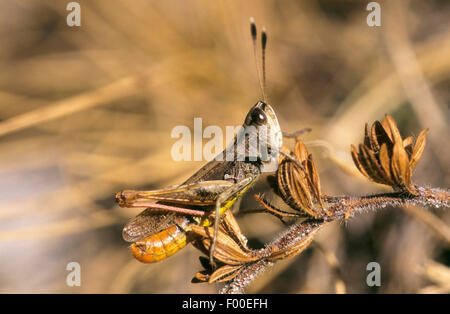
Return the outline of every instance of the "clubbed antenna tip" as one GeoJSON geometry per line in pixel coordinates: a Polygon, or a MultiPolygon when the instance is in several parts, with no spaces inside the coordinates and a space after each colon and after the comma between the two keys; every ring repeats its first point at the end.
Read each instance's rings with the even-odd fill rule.
{"type": "Polygon", "coordinates": [[[251,35],[253,40],[256,41],[257,33],[255,22],[253,17],[250,17],[250,23],[251,31],[251,35]]]}
{"type": "Polygon", "coordinates": [[[262,30],[261,38],[262,50],[262,87],[264,100],[266,101],[266,61],[266,49],[267,39],[267,35],[265,27],[263,27],[262,30]]]}
{"type": "Polygon", "coordinates": [[[250,17],[250,28],[253,45],[254,54],[256,67],[258,78],[259,83],[263,98],[264,101],[266,101],[266,94],[265,89],[266,81],[265,56],[265,52],[267,41],[267,34],[265,28],[263,27],[261,35],[261,39],[262,55],[261,66],[258,62],[257,41],[257,30],[254,19],[253,17],[250,17]],[[262,76],[261,74],[262,71],[262,76]]]}
{"type": "Polygon", "coordinates": [[[264,27],[262,27],[262,37],[261,41],[262,43],[262,47],[263,51],[265,50],[267,42],[267,37],[266,28],[264,27]]]}

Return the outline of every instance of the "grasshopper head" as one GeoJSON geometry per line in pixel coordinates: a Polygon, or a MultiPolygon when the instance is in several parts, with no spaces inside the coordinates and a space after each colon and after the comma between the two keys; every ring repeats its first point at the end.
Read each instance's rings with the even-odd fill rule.
{"type": "Polygon", "coordinates": [[[275,113],[272,107],[268,104],[262,101],[258,101],[250,110],[247,115],[243,127],[247,129],[250,128],[256,131],[258,139],[257,147],[259,160],[260,160],[262,165],[261,172],[268,172],[275,171],[278,167],[278,163],[279,151],[282,145],[282,133],[275,113]]]}

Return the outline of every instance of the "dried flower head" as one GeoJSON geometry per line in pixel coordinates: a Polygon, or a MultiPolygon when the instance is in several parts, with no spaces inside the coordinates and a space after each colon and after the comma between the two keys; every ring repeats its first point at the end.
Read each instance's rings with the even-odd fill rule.
{"type": "Polygon", "coordinates": [[[395,191],[407,191],[416,196],[418,192],[412,182],[412,171],[421,157],[425,147],[427,129],[421,131],[414,144],[412,137],[402,138],[395,122],[390,115],[386,115],[383,122],[375,121],[370,129],[367,123],[365,126],[365,132],[364,143],[359,145],[359,152],[352,144],[351,149],[353,160],[360,172],[369,179],[375,182],[391,186],[395,191]]]}
{"type": "MultiPolygon", "coordinates": [[[[212,268],[208,259],[204,257],[199,257],[203,270],[196,273],[192,281],[193,283],[206,282],[210,283],[217,282],[247,282],[248,276],[252,276],[259,266],[264,267],[273,262],[295,256],[299,254],[308,247],[314,236],[321,229],[323,221],[312,219],[303,222],[292,226],[279,237],[261,249],[257,250],[247,248],[246,241],[231,211],[226,211],[223,216],[218,234],[217,243],[214,253],[214,257],[217,267],[216,269],[212,268]]],[[[194,242],[194,246],[208,256],[211,243],[211,239],[214,231],[212,227],[197,226],[192,226],[192,231],[197,238],[194,242]]]]}
{"type": "MultiPolygon", "coordinates": [[[[225,282],[231,280],[240,273],[245,265],[256,261],[259,258],[254,254],[252,254],[253,251],[247,247],[245,238],[241,232],[239,227],[232,213],[229,210],[224,213],[218,232],[216,246],[214,253],[214,258],[218,267],[214,270],[210,265],[208,260],[204,258],[200,258],[201,263],[205,270],[197,273],[194,277],[193,282],[206,282],[211,283],[216,282],[225,282]]],[[[206,255],[209,255],[212,236],[214,233],[214,228],[195,225],[191,230],[198,238],[193,245],[206,255]]]]}
{"type": "MultiPolygon", "coordinates": [[[[262,264],[272,263],[278,260],[298,255],[310,244],[314,236],[322,226],[322,221],[311,219],[301,223],[291,226],[282,236],[268,244],[264,248],[257,250],[250,249],[247,245],[247,241],[240,229],[232,213],[229,210],[224,213],[219,229],[214,257],[217,267],[216,269],[212,268],[208,259],[204,257],[200,257],[200,263],[202,264],[203,270],[195,274],[192,283],[206,282],[210,283],[217,282],[229,282],[234,280],[237,276],[244,277],[247,270],[262,264]]],[[[195,236],[194,246],[208,257],[211,244],[212,235],[214,234],[214,228],[194,225],[191,231],[195,236]]],[[[238,280],[242,281],[243,277],[238,280]]]]}
{"type": "Polygon", "coordinates": [[[322,198],[319,175],[311,154],[309,154],[306,147],[301,140],[297,139],[294,150],[288,154],[294,158],[283,157],[277,171],[278,191],[285,203],[289,205],[292,209],[305,213],[309,216],[317,218],[322,217],[324,213],[324,206],[322,198]]]}

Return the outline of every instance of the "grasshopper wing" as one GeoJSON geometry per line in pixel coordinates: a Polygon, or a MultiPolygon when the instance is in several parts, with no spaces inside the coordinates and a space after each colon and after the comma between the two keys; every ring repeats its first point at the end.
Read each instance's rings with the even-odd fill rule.
{"type": "Polygon", "coordinates": [[[172,212],[168,212],[156,211],[152,208],[148,208],[142,212],[127,223],[124,228],[122,234],[124,240],[128,242],[134,242],[153,234],[157,233],[171,225],[178,222],[183,225],[189,221],[187,217],[182,216],[172,212]],[[183,220],[187,220],[184,224],[183,220]]]}

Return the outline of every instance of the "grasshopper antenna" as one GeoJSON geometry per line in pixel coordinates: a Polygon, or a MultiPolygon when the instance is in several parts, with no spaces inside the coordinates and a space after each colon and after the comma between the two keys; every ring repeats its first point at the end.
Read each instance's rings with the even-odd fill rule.
{"type": "Polygon", "coordinates": [[[265,27],[263,27],[262,30],[261,40],[262,48],[262,83],[263,97],[264,101],[267,101],[266,90],[266,61],[265,63],[266,55],[267,35],[265,27]]]}
{"type": "MultiPolygon", "coordinates": [[[[260,66],[258,62],[257,41],[257,31],[253,16],[250,19],[250,29],[252,38],[254,54],[255,63],[258,77],[259,84],[262,94],[264,102],[266,100],[265,87],[265,73],[263,73],[263,77],[262,79],[260,66]]],[[[265,30],[263,30],[262,37],[262,43],[263,47],[262,51],[263,55],[263,59],[265,59],[265,47],[267,40],[267,36],[265,32],[265,30]]],[[[265,72],[265,66],[263,61],[263,72],[265,72]]]]}

